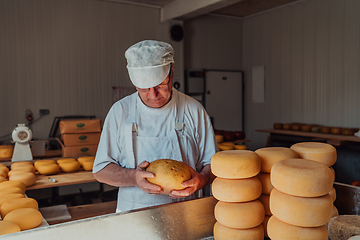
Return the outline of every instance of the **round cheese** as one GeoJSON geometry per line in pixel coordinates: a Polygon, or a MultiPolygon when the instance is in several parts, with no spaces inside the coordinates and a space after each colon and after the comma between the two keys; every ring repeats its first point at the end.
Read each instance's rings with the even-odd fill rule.
{"type": "Polygon", "coordinates": [[[222,135],[215,135],[215,136],[217,143],[219,143],[223,142],[224,139],[222,135]]]}
{"type": "Polygon", "coordinates": [[[233,150],[229,151],[224,151],[218,152],[213,155],[211,159],[211,168],[212,172],[215,176],[223,178],[236,179],[249,178],[255,176],[260,172],[261,166],[261,161],[259,157],[255,152],[248,150],[233,150]]]}
{"type": "Polygon", "coordinates": [[[24,190],[18,187],[10,187],[6,188],[0,189],[0,196],[5,194],[14,193],[19,193],[24,194],[25,192],[24,190]]]}
{"type": "Polygon", "coordinates": [[[56,161],[51,159],[42,159],[44,160],[39,160],[35,162],[34,161],[34,166],[36,170],[38,170],[38,166],[45,164],[56,164],[56,161]]]}
{"type": "Polygon", "coordinates": [[[23,230],[33,229],[41,224],[43,218],[41,213],[36,209],[32,208],[19,208],[21,209],[17,209],[10,212],[5,216],[4,220],[13,222],[19,225],[20,229],[23,230]]]}
{"type": "Polygon", "coordinates": [[[306,240],[328,240],[328,233],[327,229],[324,225],[317,227],[301,227],[288,224],[280,220],[274,216],[270,216],[267,226],[267,230],[269,238],[273,240],[299,240],[297,239],[306,240]]]}
{"type": "Polygon", "coordinates": [[[10,193],[2,195],[0,197],[0,208],[2,204],[7,201],[19,198],[25,198],[25,195],[24,194],[16,193],[10,193]]]}
{"type": "Polygon", "coordinates": [[[358,235],[360,235],[360,216],[358,215],[341,215],[333,217],[329,222],[328,225],[329,238],[332,240],[339,240],[348,239],[353,236],[358,235]]]}
{"type": "Polygon", "coordinates": [[[265,211],[265,215],[270,216],[273,214],[271,213],[269,203],[270,195],[268,195],[262,194],[259,198],[258,200],[263,204],[265,211]]]}
{"type": "Polygon", "coordinates": [[[16,165],[16,167],[12,167],[11,170],[12,171],[23,171],[35,173],[35,167],[32,165],[16,165]]]}
{"type": "Polygon", "coordinates": [[[268,173],[264,173],[260,172],[257,176],[259,179],[262,185],[262,193],[265,194],[269,195],[272,189],[274,188],[272,184],[271,185],[270,174],[268,173]]]}
{"type": "Polygon", "coordinates": [[[277,162],[285,159],[292,158],[298,158],[298,154],[289,148],[283,147],[265,147],[267,148],[262,148],[258,149],[255,151],[259,156],[261,160],[261,172],[268,173],[272,172],[271,171],[272,166],[277,162]]]}
{"type": "Polygon", "coordinates": [[[264,238],[264,230],[262,225],[261,224],[258,226],[253,228],[247,229],[237,229],[231,228],[224,226],[218,222],[216,222],[213,229],[214,239],[219,240],[263,240],[264,238]]]}
{"type": "Polygon", "coordinates": [[[304,227],[316,227],[324,225],[330,220],[332,216],[333,206],[332,198],[329,194],[319,197],[302,197],[292,196],[281,192],[274,188],[270,195],[270,207],[271,213],[277,217],[280,220],[289,224],[304,227]]]}
{"type": "Polygon", "coordinates": [[[13,199],[5,202],[1,205],[0,210],[1,215],[2,219],[10,212],[17,209],[24,208],[31,208],[38,209],[38,203],[35,199],[31,198],[19,198],[17,199],[13,199]]]}
{"type": "Polygon", "coordinates": [[[234,144],[235,150],[247,150],[248,149],[246,145],[235,145],[234,144]]]}
{"type": "Polygon", "coordinates": [[[218,143],[219,150],[223,151],[234,150],[235,148],[235,146],[233,145],[223,145],[222,143],[218,143]]]}
{"type": "Polygon", "coordinates": [[[265,216],[265,211],[263,206],[260,201],[254,199],[254,201],[239,203],[234,203],[219,201],[216,203],[214,210],[215,219],[221,224],[227,227],[240,229],[244,229],[253,228],[260,225],[263,221],[265,216]]]}
{"type": "Polygon", "coordinates": [[[71,161],[63,162],[59,163],[59,164],[61,171],[67,173],[76,172],[80,170],[80,166],[81,166],[79,162],[75,160],[76,161],[71,161]]]}
{"type": "Polygon", "coordinates": [[[87,171],[91,171],[93,168],[94,160],[89,160],[87,161],[83,161],[81,165],[83,169],[83,170],[87,171]]]}
{"type": "Polygon", "coordinates": [[[4,235],[14,233],[19,232],[21,231],[20,227],[16,223],[8,221],[3,221],[5,220],[1,221],[0,222],[0,235],[4,235]]]}
{"type": "Polygon", "coordinates": [[[290,148],[296,152],[299,156],[301,158],[312,160],[322,163],[328,166],[332,166],[336,162],[337,158],[337,153],[335,148],[331,145],[326,143],[314,142],[303,142],[301,143],[297,143],[291,146],[290,148]]]}
{"type": "Polygon", "coordinates": [[[30,171],[26,170],[28,169],[16,168],[18,169],[10,170],[8,174],[9,179],[12,175],[26,173],[30,173],[34,174],[34,172],[30,171]]]}
{"type": "Polygon", "coordinates": [[[11,164],[10,168],[13,169],[17,168],[18,167],[29,166],[33,166],[32,162],[28,161],[18,161],[20,162],[15,162],[11,164]]]}
{"type": "Polygon", "coordinates": [[[71,162],[78,161],[74,158],[61,158],[63,159],[58,159],[57,162],[57,164],[60,164],[66,162],[71,162]]]}
{"type": "Polygon", "coordinates": [[[34,185],[36,182],[36,175],[34,173],[26,172],[19,172],[21,173],[11,175],[9,178],[9,181],[20,181],[24,183],[26,187],[28,187],[34,185]]]}
{"type": "Polygon", "coordinates": [[[218,177],[213,181],[212,186],[212,193],[215,198],[221,201],[230,202],[246,202],[251,201],[256,199],[260,196],[262,192],[262,188],[260,180],[255,176],[255,177],[243,179],[226,179],[218,177]]]}
{"type": "Polygon", "coordinates": [[[268,234],[267,227],[269,219],[271,216],[265,215],[264,221],[262,223],[264,230],[264,235],[267,239],[269,237],[268,234]]]}
{"type": "Polygon", "coordinates": [[[2,189],[7,188],[11,187],[9,188],[16,187],[21,188],[24,192],[25,194],[26,187],[24,183],[20,181],[16,181],[12,180],[14,181],[10,181],[2,182],[0,184],[0,192],[1,190],[2,189]]]}
{"type": "Polygon", "coordinates": [[[1,171],[0,169],[0,176],[4,178],[7,178],[7,173],[5,171],[1,171]]]}
{"type": "Polygon", "coordinates": [[[84,157],[80,157],[76,160],[81,164],[86,161],[93,161],[94,163],[95,157],[93,156],[82,156],[84,157]]]}
{"type": "Polygon", "coordinates": [[[39,174],[44,175],[50,175],[57,174],[59,172],[60,168],[61,167],[57,164],[55,163],[51,163],[49,164],[42,164],[38,165],[38,169],[37,169],[39,173],[39,174]]]}
{"type": "Polygon", "coordinates": [[[329,193],[330,197],[331,196],[333,200],[333,203],[336,199],[336,191],[334,187],[333,187],[331,191],[329,193]]]}
{"type": "Polygon", "coordinates": [[[0,159],[9,158],[11,158],[13,154],[13,151],[14,149],[12,145],[1,145],[0,148],[0,159]]]}
{"type": "Polygon", "coordinates": [[[0,164],[0,170],[5,172],[8,173],[9,172],[9,168],[6,166],[2,164],[0,164]]]}
{"type": "Polygon", "coordinates": [[[272,171],[270,176],[272,185],[280,191],[291,195],[305,197],[313,197],[322,196],[328,193],[332,190],[334,181],[334,176],[331,171],[330,168],[325,165],[315,161],[303,159],[287,159],[276,163],[272,168],[272,171]]]}
{"type": "Polygon", "coordinates": [[[0,183],[3,182],[7,181],[7,179],[1,176],[0,177],[0,183]]]}

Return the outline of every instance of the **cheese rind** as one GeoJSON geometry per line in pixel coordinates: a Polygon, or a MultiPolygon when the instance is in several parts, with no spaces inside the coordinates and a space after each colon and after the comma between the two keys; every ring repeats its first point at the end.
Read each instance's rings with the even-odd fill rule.
{"type": "Polygon", "coordinates": [[[54,163],[49,163],[51,164],[47,163],[49,164],[44,164],[38,165],[38,169],[37,169],[39,173],[39,174],[44,175],[50,175],[57,174],[59,172],[60,168],[60,166],[58,164],[54,163]]]}
{"type": "Polygon", "coordinates": [[[221,201],[230,202],[246,202],[251,201],[256,199],[260,196],[262,192],[262,188],[260,180],[255,176],[255,177],[243,179],[227,179],[218,177],[213,181],[212,186],[212,193],[215,198],[221,201]]]}
{"type": "Polygon", "coordinates": [[[10,212],[17,209],[24,208],[31,208],[38,209],[38,203],[35,199],[31,198],[19,198],[17,199],[13,199],[5,202],[1,205],[0,210],[1,215],[2,219],[10,212]]]}
{"type": "Polygon", "coordinates": [[[3,220],[4,221],[0,221],[0,235],[4,235],[13,233],[22,231],[21,230],[20,228],[16,223],[12,222],[3,220]]]}
{"type": "Polygon", "coordinates": [[[21,188],[24,192],[25,194],[26,187],[24,183],[20,181],[18,181],[12,180],[14,181],[10,181],[2,182],[0,184],[0,192],[1,190],[2,189],[7,188],[11,187],[9,188],[16,187],[21,188]]]}
{"type": "Polygon", "coordinates": [[[75,160],[73,161],[69,161],[61,162],[58,164],[60,167],[61,171],[67,173],[76,172],[80,170],[80,166],[81,166],[79,162],[75,160]]]}
{"type": "Polygon", "coordinates": [[[34,173],[28,172],[19,172],[21,173],[14,174],[9,177],[9,181],[20,181],[24,183],[26,187],[28,187],[34,185],[36,182],[36,175],[34,173]]]}
{"type": "Polygon", "coordinates": [[[25,230],[32,229],[40,225],[42,221],[42,215],[37,209],[31,208],[19,208],[21,209],[17,209],[10,212],[5,216],[4,220],[13,222],[19,225],[19,226],[21,230],[25,230]]]}
{"type": "Polygon", "coordinates": [[[328,240],[328,232],[325,226],[313,227],[301,227],[288,224],[280,220],[273,215],[269,219],[267,226],[267,230],[269,238],[273,240],[299,240],[297,239],[306,240],[328,240]]]}
{"type": "Polygon", "coordinates": [[[265,194],[270,195],[271,190],[274,188],[274,187],[271,182],[270,177],[270,173],[266,173],[260,172],[257,176],[261,182],[262,186],[262,193],[265,194]]]}
{"type": "Polygon", "coordinates": [[[302,143],[297,143],[291,146],[290,149],[294,150],[299,156],[301,158],[312,160],[322,163],[330,167],[331,166],[336,163],[337,157],[337,153],[336,148],[331,145],[326,143],[314,142],[300,142],[302,143]]]}
{"type": "Polygon", "coordinates": [[[214,239],[219,240],[263,240],[264,238],[264,230],[262,225],[261,224],[258,226],[253,228],[247,229],[240,229],[230,228],[223,225],[218,222],[217,221],[214,225],[213,234],[214,232],[214,239]]]}
{"type": "Polygon", "coordinates": [[[333,212],[333,202],[331,196],[328,194],[318,197],[302,197],[292,196],[281,192],[274,188],[270,195],[270,209],[272,214],[280,220],[286,223],[297,226],[306,227],[316,227],[324,225],[329,222],[332,216],[333,212]]]}
{"type": "Polygon", "coordinates": [[[292,158],[298,158],[298,154],[294,151],[289,148],[283,147],[265,147],[267,148],[262,148],[258,149],[255,151],[259,156],[261,160],[261,172],[268,173],[272,172],[271,171],[272,166],[277,162],[285,159],[292,158]]]}
{"type": "Polygon", "coordinates": [[[211,168],[212,172],[215,176],[223,178],[236,179],[250,178],[256,175],[260,172],[261,166],[261,161],[259,157],[255,152],[248,150],[232,150],[228,151],[224,151],[218,152],[213,155],[211,159],[211,168]]]}
{"type": "Polygon", "coordinates": [[[214,209],[215,219],[221,224],[227,227],[240,229],[244,229],[253,228],[260,225],[263,221],[265,217],[265,211],[263,206],[259,200],[249,201],[251,202],[237,203],[232,203],[228,202],[218,201],[214,209]]]}
{"type": "Polygon", "coordinates": [[[305,197],[313,197],[322,196],[328,193],[332,190],[334,181],[334,176],[331,171],[330,168],[325,165],[315,161],[303,159],[287,159],[278,162],[272,167],[272,171],[270,176],[272,185],[280,191],[291,195],[305,197]]]}
{"type": "Polygon", "coordinates": [[[263,204],[265,211],[265,215],[270,216],[272,215],[269,204],[270,196],[271,195],[261,194],[260,198],[259,196],[259,201],[263,204]]]}
{"type": "Polygon", "coordinates": [[[37,171],[39,169],[37,168],[41,165],[46,164],[56,164],[56,161],[51,159],[44,159],[42,160],[36,160],[38,161],[34,162],[34,166],[37,171]]]}

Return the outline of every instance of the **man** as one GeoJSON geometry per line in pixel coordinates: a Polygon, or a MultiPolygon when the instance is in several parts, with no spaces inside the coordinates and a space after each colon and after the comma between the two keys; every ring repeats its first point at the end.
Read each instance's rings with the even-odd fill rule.
{"type": "Polygon", "coordinates": [[[130,78],[136,88],[137,92],[115,103],[111,108],[105,120],[93,168],[94,177],[100,182],[119,187],[117,212],[125,211],[194,198],[194,193],[212,182],[214,178],[210,168],[210,160],[217,149],[216,140],[210,120],[201,104],[195,100],[172,88],[174,67],[173,48],[168,43],[150,40],[145,40],[130,47],[125,53],[128,63],[127,67],[130,78]],[[171,159],[184,162],[189,166],[193,177],[181,185],[186,188],[182,190],[174,190],[168,195],[164,195],[160,186],[148,182],[145,178],[153,178],[154,174],[145,170],[149,163],[157,159],[171,159]]]}

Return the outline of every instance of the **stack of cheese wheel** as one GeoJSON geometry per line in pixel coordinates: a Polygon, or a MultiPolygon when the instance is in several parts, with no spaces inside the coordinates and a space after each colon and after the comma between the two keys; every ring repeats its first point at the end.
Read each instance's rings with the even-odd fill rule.
{"type": "Polygon", "coordinates": [[[49,159],[44,159],[42,160],[37,160],[34,164],[34,166],[37,172],[42,175],[53,175],[58,173],[60,169],[59,165],[57,164],[55,160],[49,159]]]}
{"type": "Polygon", "coordinates": [[[326,226],[332,217],[333,213],[333,200],[329,193],[333,187],[334,175],[330,168],[322,163],[311,160],[296,158],[291,158],[280,161],[274,164],[271,170],[271,182],[274,187],[270,194],[270,208],[272,215],[269,220],[267,227],[268,235],[272,240],[301,239],[305,240],[307,239],[328,240],[328,232],[326,226]]]}
{"type": "Polygon", "coordinates": [[[16,180],[20,181],[24,183],[26,187],[34,185],[36,182],[35,168],[32,163],[33,162],[27,161],[23,161],[21,162],[15,162],[11,164],[11,169],[8,174],[9,181],[13,181],[16,180]]]}
{"type": "Polygon", "coordinates": [[[219,150],[224,151],[230,150],[234,150],[235,148],[235,144],[232,142],[220,142],[222,143],[218,143],[219,150]]]}
{"type": "MultiPolygon", "coordinates": [[[[335,172],[332,166],[336,163],[337,159],[337,152],[335,147],[331,145],[326,143],[314,142],[304,142],[300,143],[297,143],[291,146],[290,148],[296,152],[299,156],[300,158],[307,159],[319,162],[324,164],[330,168],[333,174],[335,180],[335,172]]],[[[332,198],[333,198],[333,203],[336,199],[336,191],[334,187],[333,187],[329,193],[332,198]]],[[[339,215],[337,208],[333,204],[333,217],[339,215]]]]}
{"type": "Polygon", "coordinates": [[[79,157],[77,160],[80,164],[84,171],[91,171],[93,168],[93,166],[95,158],[94,156],[82,156],[84,157],[79,157]]]}
{"type": "Polygon", "coordinates": [[[297,158],[298,154],[289,148],[283,147],[267,147],[261,148],[256,150],[255,153],[257,153],[261,160],[261,172],[257,175],[262,184],[262,193],[259,199],[264,206],[265,210],[265,218],[263,224],[265,233],[264,233],[266,237],[268,237],[267,230],[267,224],[269,219],[272,214],[269,205],[270,193],[274,187],[271,183],[270,178],[271,168],[275,163],[288,158],[297,158]]]}
{"type": "Polygon", "coordinates": [[[228,240],[235,239],[241,239],[264,240],[264,230],[262,224],[265,214],[264,207],[258,199],[262,191],[261,181],[255,176],[260,172],[261,166],[261,161],[259,157],[255,152],[247,150],[231,150],[229,151],[222,151],[214,154],[211,160],[211,168],[212,172],[216,177],[212,184],[212,193],[215,198],[219,200],[216,205],[214,210],[216,222],[214,226],[214,239],[219,240],[224,239],[228,240]]]}
{"type": "Polygon", "coordinates": [[[3,164],[0,164],[0,182],[2,182],[7,181],[8,173],[9,172],[9,168],[3,164]]]}
{"type": "Polygon", "coordinates": [[[81,166],[79,162],[74,158],[62,158],[57,160],[57,164],[59,165],[61,171],[65,173],[68,173],[75,172],[79,171],[81,166]]]}

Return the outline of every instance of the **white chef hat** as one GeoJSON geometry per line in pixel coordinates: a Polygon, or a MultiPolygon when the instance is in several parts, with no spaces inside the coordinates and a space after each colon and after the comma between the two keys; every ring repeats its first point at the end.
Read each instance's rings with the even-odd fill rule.
{"type": "Polygon", "coordinates": [[[174,51],[171,45],[167,43],[153,40],[144,40],[133,45],[126,50],[125,55],[128,64],[127,65],[128,72],[131,80],[134,85],[139,88],[148,88],[156,86],[163,82],[166,78],[169,73],[170,69],[170,64],[174,62],[173,55],[174,57],[174,51]]]}

